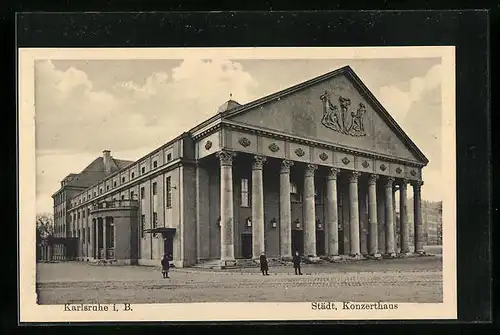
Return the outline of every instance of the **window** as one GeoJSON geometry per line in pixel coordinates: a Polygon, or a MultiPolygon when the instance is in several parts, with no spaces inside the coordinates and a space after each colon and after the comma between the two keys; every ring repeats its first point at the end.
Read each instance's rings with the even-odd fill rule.
{"type": "Polygon", "coordinates": [[[130,191],[130,199],[134,200],[134,191],[130,191]]]}
{"type": "Polygon", "coordinates": [[[85,211],[82,211],[82,217],[85,218],[86,216],[86,215],[85,211]]]}
{"type": "Polygon", "coordinates": [[[135,174],[133,171],[131,174],[131,178],[134,178],[135,174]]]}
{"type": "Polygon", "coordinates": [[[153,212],[153,228],[156,228],[157,226],[158,219],[157,217],[157,213],[155,212],[153,212]]]}
{"type": "Polygon", "coordinates": [[[146,172],[145,167],[141,167],[141,173],[144,174],[146,172]]]}
{"type": "Polygon", "coordinates": [[[97,194],[97,192],[94,192],[94,196],[98,195],[97,194]]]}
{"type": "Polygon", "coordinates": [[[99,193],[102,194],[103,189],[101,188],[99,188],[99,193]]]}
{"type": "Polygon", "coordinates": [[[144,229],[145,231],[145,216],[143,213],[141,216],[141,238],[144,238],[145,236],[144,229]]]}
{"type": "Polygon", "coordinates": [[[125,199],[125,195],[122,194],[121,196],[121,200],[124,200],[125,199]]]}
{"type": "Polygon", "coordinates": [[[298,189],[297,184],[296,184],[293,182],[291,182],[291,202],[293,202],[297,203],[301,202],[301,195],[298,191],[298,189]]]}
{"type": "Polygon", "coordinates": [[[140,195],[141,199],[144,199],[145,197],[145,191],[144,187],[141,187],[140,191],[140,195]]]}
{"type": "Polygon", "coordinates": [[[241,207],[249,207],[249,188],[248,183],[249,185],[249,180],[246,178],[242,178],[241,181],[241,207]]]}
{"type": "Polygon", "coordinates": [[[88,227],[86,228],[87,232],[87,243],[88,243],[92,242],[90,240],[90,227],[88,227]]]}
{"type": "Polygon", "coordinates": [[[157,168],[157,161],[153,161],[153,168],[157,168]]]}
{"type": "Polygon", "coordinates": [[[117,182],[115,180],[113,183],[113,187],[116,187],[117,186],[117,182]]]}
{"type": "Polygon", "coordinates": [[[157,184],[155,181],[152,185],[152,189],[153,195],[156,195],[157,193],[157,184]]]}
{"type": "Polygon", "coordinates": [[[112,200],[115,201],[116,201],[116,197],[113,197],[112,200]]]}
{"type": "Polygon", "coordinates": [[[114,248],[114,238],[115,234],[114,230],[114,224],[112,223],[108,223],[108,233],[109,231],[107,238],[107,244],[106,244],[108,248],[114,248]]]}
{"type": "Polygon", "coordinates": [[[85,228],[82,228],[82,234],[81,232],[82,241],[85,242],[85,228]]]}
{"type": "Polygon", "coordinates": [[[80,212],[77,212],[77,219],[80,219],[80,212]]]}
{"type": "Polygon", "coordinates": [[[167,208],[171,208],[172,206],[172,200],[171,183],[171,177],[167,177],[166,180],[166,206],[167,208]]]}
{"type": "Polygon", "coordinates": [[[109,188],[109,185],[106,185],[106,189],[108,192],[109,188]]]}
{"type": "Polygon", "coordinates": [[[168,153],[167,156],[167,162],[170,162],[172,158],[172,157],[171,153],[168,153]]]}
{"type": "Polygon", "coordinates": [[[122,177],[122,183],[125,183],[125,177],[122,177]]]}

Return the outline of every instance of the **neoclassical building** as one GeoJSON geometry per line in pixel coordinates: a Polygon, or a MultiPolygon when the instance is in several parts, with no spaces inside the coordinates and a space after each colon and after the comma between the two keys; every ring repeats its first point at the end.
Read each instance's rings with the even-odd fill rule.
{"type": "Polygon", "coordinates": [[[104,261],[119,264],[157,264],[164,253],[172,255],[176,267],[190,266],[205,260],[220,260],[223,266],[234,264],[237,259],[253,259],[264,253],[270,258],[290,258],[296,250],[307,257],[346,255],[354,256],[393,256],[397,253],[423,252],[424,236],[421,214],[422,169],[428,160],[355,74],[351,68],[347,66],[243,105],[230,99],[209,119],[154,150],[144,157],[113,170],[105,165],[113,160],[109,151],[103,153],[106,176],[72,196],[67,202],[66,237],[78,239],[78,259],[86,261],[104,261]],[[408,198],[413,200],[414,215],[408,215],[408,198]],[[396,220],[396,206],[400,210],[396,220]]]}

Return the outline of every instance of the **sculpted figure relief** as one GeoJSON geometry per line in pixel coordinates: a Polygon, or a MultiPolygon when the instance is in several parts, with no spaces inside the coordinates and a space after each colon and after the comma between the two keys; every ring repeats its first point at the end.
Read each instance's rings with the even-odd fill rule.
{"type": "Polygon", "coordinates": [[[321,97],[323,104],[323,115],[321,123],[325,126],[335,131],[352,136],[365,136],[366,134],[364,127],[364,116],[366,112],[366,108],[364,104],[360,103],[356,111],[349,112],[351,101],[349,98],[345,98],[341,96],[338,97],[339,106],[332,104],[328,92],[325,92],[321,97]]]}

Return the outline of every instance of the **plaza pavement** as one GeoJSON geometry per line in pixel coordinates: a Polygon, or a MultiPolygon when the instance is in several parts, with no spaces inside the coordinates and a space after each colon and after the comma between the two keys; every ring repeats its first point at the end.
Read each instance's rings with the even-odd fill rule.
{"type": "Polygon", "coordinates": [[[270,276],[263,276],[257,268],[221,270],[196,269],[192,268],[174,269],[170,272],[170,279],[163,279],[159,268],[139,266],[107,266],[73,262],[57,263],[37,263],[37,288],[39,304],[86,303],[175,303],[198,302],[292,302],[319,301],[364,301],[437,303],[442,301],[442,258],[438,256],[383,260],[368,260],[349,263],[314,265],[302,265],[303,276],[294,275],[292,267],[278,267],[270,269],[270,276]]]}

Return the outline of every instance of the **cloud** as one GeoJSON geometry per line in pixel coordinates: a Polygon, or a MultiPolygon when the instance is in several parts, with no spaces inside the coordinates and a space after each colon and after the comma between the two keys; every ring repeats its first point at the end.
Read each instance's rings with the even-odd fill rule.
{"type": "Polygon", "coordinates": [[[377,97],[397,122],[401,123],[414,103],[419,101],[426,92],[434,89],[441,85],[441,64],[431,67],[425,75],[421,77],[415,77],[404,83],[400,83],[393,85],[388,85],[380,87],[377,97]]]}

